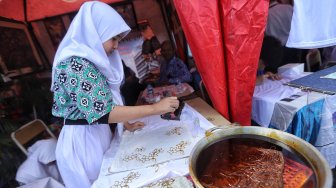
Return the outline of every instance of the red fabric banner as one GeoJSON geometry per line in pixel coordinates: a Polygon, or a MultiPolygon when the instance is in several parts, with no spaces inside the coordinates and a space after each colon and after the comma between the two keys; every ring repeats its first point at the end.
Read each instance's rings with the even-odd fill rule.
{"type": "Polygon", "coordinates": [[[217,0],[206,1],[184,0],[173,0],[184,32],[191,49],[195,62],[213,104],[217,111],[227,118],[229,118],[228,109],[227,82],[226,84],[226,72],[224,62],[223,37],[222,39],[221,25],[219,17],[219,9],[217,0]]]}
{"type": "Polygon", "coordinates": [[[264,35],[265,27],[267,20],[269,0],[248,0],[250,1],[240,0],[234,1],[220,0],[222,25],[225,39],[224,45],[227,69],[228,79],[230,112],[230,121],[237,122],[243,125],[251,125],[251,112],[253,91],[254,91],[256,75],[262,42],[264,35]]]}
{"type": "MultiPolygon", "coordinates": [[[[27,21],[32,21],[54,16],[68,13],[73,12],[78,10],[84,1],[85,2],[89,0],[26,0],[26,7],[27,21]]],[[[0,3],[0,16],[3,17],[20,21],[25,21],[24,14],[24,0],[2,0],[0,3]]],[[[109,3],[114,3],[124,1],[122,0],[101,0],[102,2],[109,3]]]]}
{"type": "Polygon", "coordinates": [[[258,62],[267,18],[269,0],[251,0],[247,1],[239,0],[235,1],[219,0],[205,1],[185,0],[174,0],[175,6],[181,22],[183,30],[185,34],[195,60],[197,66],[214,106],[221,114],[232,122],[237,122],[243,125],[251,125],[251,103],[255,82],[258,62]]]}

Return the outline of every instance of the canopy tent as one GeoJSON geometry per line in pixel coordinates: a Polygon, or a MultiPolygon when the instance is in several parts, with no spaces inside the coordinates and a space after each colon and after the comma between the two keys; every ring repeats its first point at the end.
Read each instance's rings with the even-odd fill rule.
{"type": "MultiPolygon", "coordinates": [[[[0,0],[0,17],[4,17],[9,19],[13,19],[19,21],[32,21],[41,19],[52,16],[59,15],[75,11],[77,11],[83,2],[87,1],[89,0],[42,0],[44,1],[38,0],[0,0]]],[[[124,0],[101,0],[102,2],[109,3],[114,3],[119,2],[124,0]]]]}
{"type": "Polygon", "coordinates": [[[269,0],[234,1],[216,0],[206,2],[190,0],[174,0],[175,5],[184,31],[196,63],[214,106],[220,113],[233,122],[238,122],[243,125],[250,125],[252,95],[254,89],[258,62],[267,18],[269,0]]]}

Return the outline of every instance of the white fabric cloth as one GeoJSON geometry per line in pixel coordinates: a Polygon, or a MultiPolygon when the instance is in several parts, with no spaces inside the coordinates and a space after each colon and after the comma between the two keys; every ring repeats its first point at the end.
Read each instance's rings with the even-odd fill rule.
{"type": "Polygon", "coordinates": [[[311,73],[302,73],[297,66],[293,66],[290,69],[283,71],[281,75],[283,79],[279,81],[275,81],[267,80],[259,86],[256,86],[252,100],[252,119],[259,124],[267,128],[271,124],[277,128],[277,129],[285,131],[288,127],[296,113],[299,110],[306,105],[308,100],[309,104],[324,98],[325,102],[323,108],[321,123],[321,127],[316,140],[315,146],[327,160],[331,168],[336,165],[336,120],[333,121],[333,114],[336,113],[336,96],[327,96],[323,94],[312,92],[308,94],[303,92],[299,89],[283,85],[282,83],[304,76],[311,73]],[[297,94],[302,96],[290,102],[280,101],[280,100],[297,94]]]}
{"type": "MultiPolygon", "coordinates": [[[[146,125],[144,128],[133,133],[126,130],[122,136],[122,137],[116,154],[108,161],[109,165],[105,174],[108,174],[136,169],[143,168],[156,164],[189,156],[190,152],[194,145],[203,135],[203,129],[197,127],[200,121],[200,115],[189,106],[185,105],[181,115],[181,120],[179,121],[163,120],[159,115],[142,118],[137,121],[143,121],[146,125]]],[[[210,123],[205,122],[201,124],[212,127],[210,123]]]]}
{"type": "Polygon", "coordinates": [[[128,171],[113,174],[105,175],[100,175],[98,179],[93,183],[92,188],[111,187],[128,187],[132,188],[141,187],[157,181],[163,178],[182,176],[189,174],[188,163],[188,158],[183,158],[181,159],[175,160],[167,162],[144,168],[128,171]]]}
{"type": "Polygon", "coordinates": [[[64,184],[68,188],[86,188],[90,187],[93,181],[97,179],[103,158],[103,155],[109,147],[112,137],[112,135],[108,124],[100,124],[96,125],[64,125],[59,136],[57,145],[56,149],[56,153],[57,165],[62,176],[64,184]]]}
{"type": "Polygon", "coordinates": [[[293,7],[291,5],[287,4],[281,4],[275,1],[270,4],[270,7],[268,13],[267,23],[265,31],[265,34],[276,38],[282,42],[280,43],[284,46],[287,42],[290,30],[293,11],[293,7]]]}
{"type": "Polygon", "coordinates": [[[321,120],[321,125],[319,133],[318,133],[316,142],[314,146],[318,149],[328,162],[331,169],[336,166],[336,125],[336,121],[333,123],[333,115],[336,111],[336,96],[323,94],[321,93],[311,92],[292,101],[291,102],[279,101],[275,104],[271,122],[272,125],[279,130],[286,131],[288,127],[292,121],[296,113],[306,105],[313,103],[324,98],[324,102],[321,120]]]}
{"type": "Polygon", "coordinates": [[[57,141],[56,139],[43,139],[45,140],[40,140],[35,143],[30,147],[28,149],[28,155],[30,158],[33,157],[37,157],[38,161],[44,164],[47,164],[56,160],[55,153],[57,141]]]}
{"type": "Polygon", "coordinates": [[[336,96],[332,95],[325,97],[324,107],[322,112],[321,127],[316,141],[315,146],[321,152],[328,162],[331,168],[335,168],[336,166],[336,96]]]}
{"type": "Polygon", "coordinates": [[[311,104],[319,100],[323,99],[326,95],[320,93],[314,92],[309,92],[294,100],[289,102],[283,101],[279,101],[275,104],[270,124],[274,125],[279,130],[286,131],[293,119],[296,113],[301,109],[308,104],[311,104]]]}
{"type": "Polygon", "coordinates": [[[278,74],[284,76],[282,77],[292,78],[297,76],[295,75],[300,75],[304,74],[304,63],[291,63],[278,67],[278,74]]]}
{"type": "Polygon", "coordinates": [[[306,0],[302,1],[298,0],[299,1],[294,1],[294,9],[293,16],[291,24],[291,28],[288,40],[286,45],[287,47],[307,49],[327,47],[329,46],[336,45],[336,13],[335,9],[336,5],[336,0],[325,0],[321,1],[311,0],[306,0]]]}
{"type": "Polygon", "coordinates": [[[18,187],[19,188],[65,188],[64,185],[63,185],[54,179],[49,177],[41,179],[40,179],[28,184],[18,187]]]}
{"type": "Polygon", "coordinates": [[[168,161],[189,156],[190,152],[197,140],[192,137],[191,133],[188,129],[189,125],[183,122],[175,122],[171,121],[163,124],[160,120],[152,124],[153,120],[150,124],[156,126],[156,128],[149,130],[145,128],[134,133],[128,132],[124,133],[118,150],[115,157],[114,157],[108,170],[109,173],[113,173],[117,172],[126,171],[143,168],[168,161]]]}
{"type": "Polygon", "coordinates": [[[28,152],[27,159],[22,163],[17,171],[16,176],[16,180],[21,183],[25,184],[29,184],[44,178],[51,177],[55,179],[55,181],[62,182],[62,180],[55,161],[56,159],[55,154],[55,150],[57,141],[54,139],[49,139],[45,140],[40,140],[35,143],[30,147],[28,148],[28,152]]]}
{"type": "MultiPolygon", "coordinates": [[[[130,187],[141,187],[166,177],[170,177],[183,176],[189,174],[188,164],[189,164],[188,160],[189,152],[183,159],[173,159],[167,162],[161,163],[157,162],[155,165],[143,168],[140,168],[133,170],[115,173],[110,173],[109,169],[119,150],[126,152],[131,150],[137,142],[130,143],[129,147],[123,148],[121,142],[119,146],[114,139],[109,149],[106,153],[105,153],[100,173],[98,178],[92,185],[93,188],[104,187],[113,187],[117,185],[127,185],[130,187]]],[[[197,136],[195,140],[201,139],[204,135],[204,130],[206,130],[214,127],[214,125],[207,120],[195,110],[193,108],[186,104],[182,112],[181,121],[185,122],[189,127],[189,135],[197,136]]],[[[159,116],[151,116],[139,119],[139,121],[143,121],[146,125],[143,129],[143,131],[151,132],[155,132],[156,130],[169,125],[173,128],[172,124],[178,124],[178,121],[169,121],[161,119],[159,116]]],[[[159,146],[165,143],[167,139],[162,139],[158,142],[150,143],[151,146],[159,146]]],[[[122,138],[122,142],[131,133],[126,130],[122,138]]],[[[139,132],[135,132],[133,136],[137,136],[139,132]]],[[[151,138],[141,138],[150,140],[151,138]]]]}
{"type": "Polygon", "coordinates": [[[277,80],[273,81],[268,79],[263,81],[263,83],[259,85],[256,85],[252,99],[252,120],[253,120],[260,125],[264,127],[268,127],[270,123],[272,116],[274,108],[275,103],[282,99],[292,95],[301,91],[299,89],[283,85],[283,84],[288,82],[294,79],[293,77],[297,78],[301,76],[293,76],[292,78],[288,78],[284,77],[280,80],[277,80]]]}

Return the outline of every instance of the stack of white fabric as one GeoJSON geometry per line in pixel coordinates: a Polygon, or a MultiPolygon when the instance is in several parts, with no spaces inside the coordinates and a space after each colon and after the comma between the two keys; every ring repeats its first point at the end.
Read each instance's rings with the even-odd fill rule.
{"type": "Polygon", "coordinates": [[[99,177],[91,187],[120,187],[124,186],[135,187],[141,187],[164,178],[168,178],[187,175],[189,171],[188,168],[188,158],[194,145],[204,136],[204,131],[214,126],[195,110],[186,104],[181,114],[181,121],[170,121],[161,119],[160,116],[151,116],[138,120],[143,121],[146,125],[143,129],[132,133],[126,130],[119,141],[114,140],[110,148],[105,154],[99,177]]]}

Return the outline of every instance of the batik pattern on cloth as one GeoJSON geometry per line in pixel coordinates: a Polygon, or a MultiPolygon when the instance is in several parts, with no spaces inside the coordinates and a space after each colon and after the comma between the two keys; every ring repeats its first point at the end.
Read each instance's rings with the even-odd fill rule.
{"type": "Polygon", "coordinates": [[[149,130],[145,128],[134,133],[124,132],[117,152],[113,159],[110,160],[110,165],[107,173],[114,173],[142,168],[172,160],[190,156],[191,150],[200,137],[193,137],[190,131],[190,122],[178,121],[172,121],[160,120],[149,126],[156,127],[149,130]]]}
{"type": "Polygon", "coordinates": [[[175,179],[173,178],[164,178],[160,180],[149,184],[143,187],[144,188],[172,188],[172,184],[174,183],[175,179]]]}
{"type": "Polygon", "coordinates": [[[93,184],[91,188],[99,188],[103,187],[114,188],[118,188],[145,187],[166,188],[170,187],[173,182],[175,177],[184,176],[188,174],[188,157],[176,160],[163,163],[156,165],[134,170],[122,172],[103,175],[98,178],[93,184]]]}
{"type": "Polygon", "coordinates": [[[71,57],[57,64],[55,69],[54,80],[55,80],[54,87],[54,97],[52,110],[52,114],[57,117],[62,117],[73,120],[80,119],[86,119],[88,123],[92,123],[111,111],[115,104],[113,101],[112,95],[105,77],[98,70],[91,62],[83,58],[77,57],[71,57]]]}
{"type": "MultiPolygon", "coordinates": [[[[111,144],[109,150],[105,152],[103,161],[99,177],[92,186],[92,188],[109,187],[113,187],[116,181],[121,182],[131,172],[139,172],[140,176],[128,184],[129,187],[142,187],[164,178],[168,178],[187,175],[189,172],[189,160],[190,150],[196,143],[199,139],[203,138],[206,130],[215,127],[212,123],[208,121],[194,109],[187,104],[183,107],[180,121],[173,121],[163,120],[159,115],[155,116],[150,116],[134,120],[143,122],[147,125],[140,131],[136,131],[132,133],[125,131],[120,139],[113,139],[111,144]],[[126,171],[114,172],[115,166],[110,165],[117,159],[122,160],[120,153],[125,153],[129,154],[135,152],[143,154],[153,152],[152,148],[156,148],[160,148],[162,145],[165,150],[166,162],[160,158],[162,153],[156,159],[156,164],[147,167],[126,171]],[[168,153],[169,149],[174,147],[183,141],[191,141],[185,150],[184,157],[180,157],[180,153],[172,155],[168,153]],[[198,132],[198,136],[191,134],[192,130],[193,124],[197,119],[202,130],[198,132]],[[174,144],[167,138],[175,138],[174,144]],[[142,141],[147,139],[151,141],[145,142],[142,141]],[[154,140],[152,135],[156,135],[154,140]],[[127,139],[132,139],[128,143],[127,139]],[[194,135],[193,139],[189,138],[194,135]],[[153,147],[151,148],[148,147],[149,145],[153,147]]],[[[124,161],[127,166],[130,165],[124,161]]],[[[154,161],[150,161],[148,162],[155,163],[154,161]]],[[[142,163],[138,161],[136,164],[142,163]]],[[[146,162],[143,166],[147,166],[146,162]]],[[[174,181],[174,185],[178,182],[174,181]]],[[[189,187],[187,186],[179,186],[182,187],[189,187]]]]}

